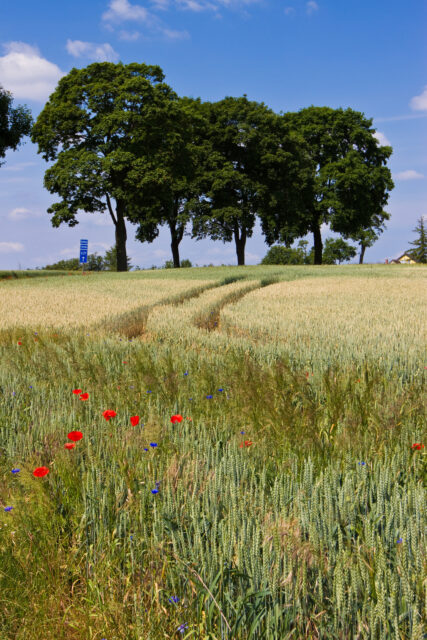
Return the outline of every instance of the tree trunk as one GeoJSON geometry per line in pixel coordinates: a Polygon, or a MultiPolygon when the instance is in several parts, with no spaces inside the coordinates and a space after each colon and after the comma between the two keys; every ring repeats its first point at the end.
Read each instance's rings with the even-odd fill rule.
{"type": "Polygon", "coordinates": [[[237,261],[238,266],[245,266],[245,252],[246,234],[246,230],[244,227],[239,238],[239,229],[238,224],[239,223],[235,222],[234,233],[236,245],[237,261]]]}
{"type": "Polygon", "coordinates": [[[178,201],[176,198],[174,204],[173,217],[171,221],[169,221],[169,225],[171,233],[171,240],[172,238],[171,246],[174,268],[180,268],[179,245],[183,237],[184,227],[181,225],[177,230],[176,225],[176,220],[178,212],[178,201]]]}
{"type": "Polygon", "coordinates": [[[363,243],[359,246],[361,246],[361,248],[359,260],[359,264],[363,264],[363,261],[366,248],[366,244],[365,246],[363,243]]]}
{"type": "Polygon", "coordinates": [[[313,230],[314,244],[314,265],[322,265],[322,254],[323,246],[321,236],[320,227],[317,222],[313,230]]]}
{"type": "Polygon", "coordinates": [[[122,272],[127,271],[127,258],[126,245],[127,235],[124,216],[125,207],[123,202],[119,201],[118,200],[116,210],[116,221],[115,232],[116,244],[117,266],[117,271],[122,272]]]}

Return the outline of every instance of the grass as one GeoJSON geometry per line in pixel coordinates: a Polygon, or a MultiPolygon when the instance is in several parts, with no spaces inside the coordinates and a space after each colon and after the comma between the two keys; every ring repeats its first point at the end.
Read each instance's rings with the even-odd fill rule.
{"type": "MultiPolygon", "coordinates": [[[[400,365],[390,369],[385,362],[368,354],[365,359],[335,358],[325,365],[319,345],[315,376],[283,352],[267,363],[254,341],[222,335],[221,319],[231,312],[234,319],[245,317],[239,306],[284,284],[268,284],[268,279],[288,279],[296,291],[308,285],[302,268],[246,268],[244,280],[234,280],[241,270],[201,269],[193,284],[163,299],[114,316],[87,329],[53,328],[10,327],[0,331],[0,639],[157,640],[161,638],[240,639],[423,639],[425,620],[426,549],[425,540],[425,449],[412,448],[413,443],[425,443],[426,405],[421,308],[416,304],[424,286],[422,270],[396,272],[396,300],[406,277],[419,283],[419,289],[407,287],[417,350],[409,372],[403,349],[400,365]],[[64,449],[69,431],[80,430],[84,436],[71,451],[64,449]],[[51,470],[45,478],[35,478],[31,472],[43,464],[51,470]],[[87,402],[71,392],[77,387],[90,394],[87,402]],[[118,415],[107,422],[101,413],[113,408],[118,415]],[[142,334],[128,338],[138,328],[138,318],[144,320],[142,334]],[[140,425],[131,426],[130,416],[140,415],[140,425]],[[171,415],[181,414],[183,421],[171,424],[171,415]]],[[[310,279],[336,277],[336,268],[309,269],[310,279]]],[[[370,279],[384,278],[384,268],[355,271],[370,279]]],[[[110,274],[95,281],[124,282],[122,274],[110,274]]],[[[367,296],[366,318],[376,301],[367,296]]],[[[255,315],[253,324],[269,301],[268,295],[255,315]]],[[[130,274],[129,282],[149,274],[130,274]]],[[[399,343],[399,333],[388,341],[399,343]]]]}

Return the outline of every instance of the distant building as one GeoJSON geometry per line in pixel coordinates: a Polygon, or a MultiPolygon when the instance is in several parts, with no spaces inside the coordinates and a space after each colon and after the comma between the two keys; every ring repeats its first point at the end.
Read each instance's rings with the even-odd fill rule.
{"type": "Polygon", "coordinates": [[[396,259],[391,260],[388,264],[394,264],[392,263],[399,264],[417,264],[417,261],[412,258],[408,253],[404,253],[403,255],[396,259]]]}

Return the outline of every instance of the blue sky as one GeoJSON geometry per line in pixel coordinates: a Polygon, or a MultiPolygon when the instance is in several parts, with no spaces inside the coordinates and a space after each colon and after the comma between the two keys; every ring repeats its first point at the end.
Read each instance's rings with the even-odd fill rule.
{"type": "MultiPolygon", "coordinates": [[[[248,99],[263,102],[276,112],[296,111],[309,105],[352,108],[371,118],[381,144],[390,144],[394,151],[388,163],[395,185],[385,209],[392,215],[386,230],[365,256],[365,262],[379,262],[399,256],[410,246],[418,218],[427,214],[427,3],[422,0],[399,1],[337,0],[167,0],[72,0],[6,2],[0,23],[0,85],[13,93],[14,105],[28,104],[35,119],[60,78],[74,67],[82,68],[93,62],[137,62],[161,66],[167,83],[181,96],[191,96],[210,101],[247,94],[248,99]]],[[[16,152],[9,151],[0,170],[0,270],[42,266],[64,258],[77,257],[80,238],[89,238],[89,251],[101,253],[114,244],[114,227],[107,214],[79,214],[77,227],[52,228],[47,208],[59,198],[43,189],[43,177],[48,165],[37,152],[37,147],[28,138],[16,152]]],[[[195,264],[237,264],[234,242],[194,240],[185,235],[180,245],[180,257],[195,264]]],[[[134,227],[128,224],[128,251],[134,265],[146,268],[171,260],[169,228],[161,227],[159,237],[151,244],[134,241],[134,227]]],[[[268,250],[257,220],[253,235],[246,243],[246,264],[258,264],[268,250]]],[[[325,228],[322,238],[335,236],[325,228]]]]}

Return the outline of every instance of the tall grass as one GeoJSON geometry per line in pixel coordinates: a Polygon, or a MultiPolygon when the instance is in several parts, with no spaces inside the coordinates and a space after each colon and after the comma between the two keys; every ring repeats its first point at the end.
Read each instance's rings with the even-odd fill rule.
{"type": "MultiPolygon", "coordinates": [[[[0,639],[140,640],[165,638],[238,639],[423,639],[426,609],[425,498],[425,449],[412,449],[414,442],[425,442],[426,403],[424,362],[420,359],[417,375],[405,376],[374,358],[330,364],[313,376],[282,355],[270,363],[255,359],[237,342],[229,341],[228,350],[216,350],[217,329],[202,323],[199,330],[193,323],[210,315],[212,303],[221,317],[231,299],[268,277],[261,273],[258,279],[199,291],[194,300],[195,315],[176,316],[190,325],[194,341],[129,340],[122,320],[120,335],[74,330],[15,328],[0,331],[0,639]],[[63,448],[69,431],[82,430],[83,438],[71,452],[63,448]],[[44,464],[51,470],[45,478],[34,478],[33,469],[44,464]],[[105,409],[114,409],[118,415],[107,423],[101,415],[105,409]],[[90,394],[87,403],[71,392],[77,387],[90,394]],[[129,417],[139,415],[141,424],[132,428],[129,417]],[[183,422],[171,424],[171,415],[182,414],[183,422]]],[[[174,306],[176,314],[191,308],[190,299],[174,306]]]]}

